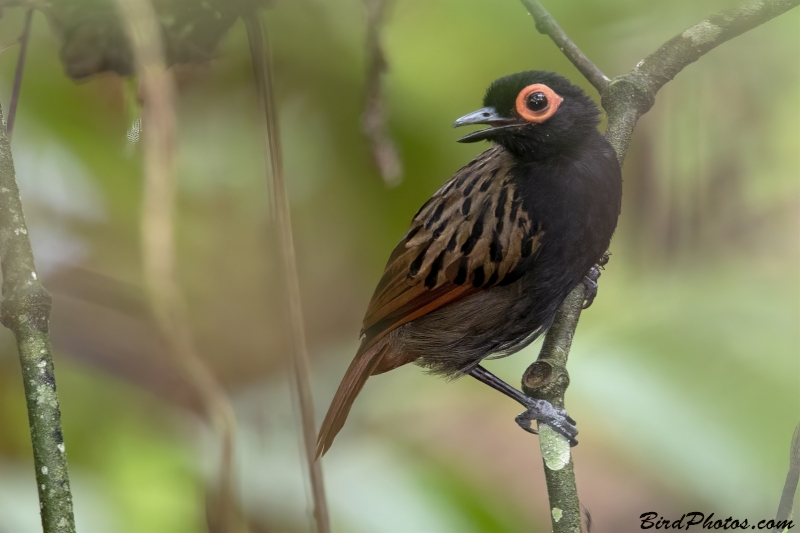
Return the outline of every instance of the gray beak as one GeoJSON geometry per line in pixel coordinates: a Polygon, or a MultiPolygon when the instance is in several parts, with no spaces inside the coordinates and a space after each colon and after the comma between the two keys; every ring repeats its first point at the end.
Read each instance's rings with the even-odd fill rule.
{"type": "Polygon", "coordinates": [[[458,140],[458,142],[467,143],[475,142],[486,139],[499,130],[515,127],[527,124],[525,120],[518,117],[513,118],[501,117],[494,107],[485,107],[461,117],[454,122],[453,128],[467,125],[482,124],[490,125],[491,127],[468,134],[458,140]]]}

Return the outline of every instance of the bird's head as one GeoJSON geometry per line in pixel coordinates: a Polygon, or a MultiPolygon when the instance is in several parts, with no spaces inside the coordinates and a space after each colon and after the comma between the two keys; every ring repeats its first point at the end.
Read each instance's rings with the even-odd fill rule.
{"type": "Polygon", "coordinates": [[[544,157],[556,153],[562,153],[578,146],[589,133],[595,131],[599,121],[599,110],[594,102],[578,87],[570,83],[566,78],[548,71],[526,71],[499,78],[489,86],[483,101],[484,107],[456,120],[454,127],[476,124],[486,124],[490,127],[469,134],[459,139],[459,142],[473,142],[487,140],[498,143],[519,156],[544,157]]]}

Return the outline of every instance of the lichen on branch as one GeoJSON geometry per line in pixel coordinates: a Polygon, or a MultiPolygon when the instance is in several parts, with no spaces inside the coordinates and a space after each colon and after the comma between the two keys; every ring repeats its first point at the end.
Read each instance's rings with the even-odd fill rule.
{"type": "Polygon", "coordinates": [[[75,526],[65,447],[50,344],[49,321],[52,298],[39,281],[22,208],[9,141],[0,108],[0,265],[3,274],[2,299],[0,306],[0,321],[15,334],[19,353],[26,399],[43,529],[45,533],[75,533],[75,526]]]}

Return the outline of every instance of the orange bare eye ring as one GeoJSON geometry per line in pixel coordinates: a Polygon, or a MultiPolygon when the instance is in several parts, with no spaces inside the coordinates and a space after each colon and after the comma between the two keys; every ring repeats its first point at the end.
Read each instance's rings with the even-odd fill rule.
{"type": "Polygon", "coordinates": [[[516,99],[516,112],[523,118],[529,122],[536,123],[541,123],[549,119],[557,110],[564,99],[547,86],[543,84],[532,84],[521,90],[516,99]],[[547,106],[540,110],[533,110],[529,108],[527,100],[528,96],[538,92],[542,93],[547,98],[547,106]]]}

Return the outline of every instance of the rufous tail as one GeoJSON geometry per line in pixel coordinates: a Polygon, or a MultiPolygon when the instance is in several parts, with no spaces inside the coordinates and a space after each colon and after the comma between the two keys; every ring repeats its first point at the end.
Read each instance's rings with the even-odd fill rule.
{"type": "Polygon", "coordinates": [[[358,353],[349,366],[341,382],[329,408],[320,430],[317,445],[317,458],[325,454],[330,447],[334,439],[343,426],[355,399],[363,387],[367,379],[376,369],[389,349],[387,342],[378,342],[363,353],[358,353]]]}

